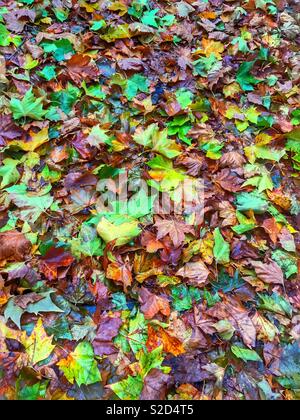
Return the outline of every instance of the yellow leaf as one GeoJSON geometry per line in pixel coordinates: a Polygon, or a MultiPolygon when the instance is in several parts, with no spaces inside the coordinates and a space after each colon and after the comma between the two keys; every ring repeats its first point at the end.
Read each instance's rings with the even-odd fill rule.
{"type": "Polygon", "coordinates": [[[211,54],[213,54],[217,57],[216,58],[220,59],[222,58],[221,53],[225,52],[224,51],[224,46],[221,42],[208,39],[203,39],[202,41],[203,51],[202,49],[201,53],[207,56],[208,57],[210,57],[211,54]]]}
{"type": "Polygon", "coordinates": [[[31,132],[30,131],[31,139],[29,142],[22,140],[15,140],[9,143],[10,146],[16,146],[23,150],[24,151],[28,152],[32,152],[36,150],[38,148],[45,143],[49,141],[48,132],[48,128],[43,128],[42,130],[37,133],[31,132]]]}
{"type": "Polygon", "coordinates": [[[223,94],[224,92],[225,97],[233,97],[237,94],[241,92],[241,89],[238,83],[234,82],[230,84],[225,86],[223,89],[223,94]]]}
{"type": "Polygon", "coordinates": [[[43,326],[42,320],[40,317],[35,327],[30,336],[22,340],[22,344],[24,345],[26,352],[29,358],[31,364],[34,365],[48,358],[54,349],[56,347],[52,343],[52,337],[49,337],[46,333],[43,326]]]}
{"type": "Polygon", "coordinates": [[[274,138],[266,133],[259,133],[255,138],[255,143],[260,146],[269,144],[272,140],[274,138]]]}

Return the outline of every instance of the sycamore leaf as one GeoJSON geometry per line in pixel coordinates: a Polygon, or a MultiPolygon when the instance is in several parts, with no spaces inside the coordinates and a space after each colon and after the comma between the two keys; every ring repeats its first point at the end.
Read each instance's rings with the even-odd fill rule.
{"type": "Polygon", "coordinates": [[[249,91],[253,91],[254,90],[254,86],[252,85],[255,85],[261,82],[261,81],[255,78],[250,72],[252,69],[255,63],[255,61],[251,61],[249,62],[245,62],[241,64],[237,72],[237,74],[236,79],[242,89],[247,92],[249,91]]]}
{"type": "Polygon", "coordinates": [[[121,216],[115,218],[112,222],[103,217],[99,223],[97,227],[97,231],[99,235],[104,241],[108,243],[116,240],[116,245],[118,246],[123,245],[129,242],[134,238],[138,236],[141,232],[138,221],[128,216],[121,216]]]}
{"type": "Polygon", "coordinates": [[[138,128],[133,138],[138,144],[142,145],[146,148],[150,148],[154,151],[164,156],[169,159],[173,159],[181,154],[180,148],[175,141],[168,138],[168,129],[160,131],[157,124],[152,124],[144,130],[142,128],[138,128]]]}
{"type": "Polygon", "coordinates": [[[11,141],[9,144],[10,147],[13,146],[24,151],[29,152],[33,152],[38,148],[49,141],[49,131],[47,127],[46,127],[36,133],[32,132],[31,131],[31,136],[30,141],[18,140],[11,141]]]}
{"type": "Polygon", "coordinates": [[[31,118],[35,120],[41,120],[44,116],[46,112],[43,108],[43,103],[42,105],[43,98],[36,98],[33,93],[32,89],[28,90],[23,99],[21,100],[14,98],[11,99],[10,106],[14,119],[19,119],[23,117],[27,117],[31,118]]]}
{"type": "Polygon", "coordinates": [[[3,160],[3,164],[0,168],[0,177],[2,177],[2,181],[0,185],[0,188],[4,188],[10,184],[17,182],[20,178],[20,175],[17,169],[17,166],[20,162],[18,160],[10,159],[12,158],[8,158],[3,160]]]}
{"type": "Polygon", "coordinates": [[[271,262],[265,264],[260,261],[254,261],[253,260],[252,265],[254,268],[259,279],[260,279],[266,283],[271,284],[279,284],[283,285],[284,284],[284,280],[283,273],[281,269],[274,261],[269,261],[271,262]]]}
{"type": "Polygon", "coordinates": [[[61,313],[65,312],[54,304],[51,298],[51,294],[53,293],[53,289],[49,291],[44,293],[37,294],[41,299],[32,303],[28,303],[25,308],[19,307],[19,300],[16,298],[11,298],[8,303],[6,307],[4,312],[5,320],[8,321],[9,319],[17,325],[20,330],[21,328],[21,318],[25,312],[37,315],[38,313],[49,312],[61,313]]]}
{"type": "Polygon", "coordinates": [[[185,234],[188,233],[194,234],[194,230],[192,226],[187,225],[184,221],[176,219],[162,219],[157,217],[155,226],[158,230],[157,237],[158,240],[163,238],[167,235],[169,235],[175,247],[179,247],[185,240],[185,234]]]}
{"type": "Polygon", "coordinates": [[[52,343],[52,338],[47,335],[44,329],[42,320],[40,317],[35,327],[30,336],[25,339],[22,344],[24,345],[26,352],[29,357],[30,363],[34,365],[48,358],[51,354],[55,347],[52,343]]]}
{"type": "Polygon", "coordinates": [[[257,355],[256,351],[247,349],[237,346],[231,346],[231,350],[232,352],[237,358],[241,359],[246,362],[248,361],[261,362],[262,362],[262,360],[258,354],[257,355]]]}
{"type": "Polygon", "coordinates": [[[219,228],[216,228],[214,232],[214,239],[215,243],[213,251],[217,263],[221,264],[225,264],[229,263],[230,259],[230,246],[224,239],[221,233],[219,228]]]}
{"type": "Polygon", "coordinates": [[[139,375],[135,376],[128,376],[128,378],[114,384],[107,386],[122,400],[138,400],[142,391],[143,387],[143,378],[139,375]]]}
{"type": "Polygon", "coordinates": [[[101,375],[94,357],[94,352],[93,348],[91,344],[87,342],[81,342],[76,348],[73,353],[72,351],[67,358],[61,360],[57,363],[59,367],[64,374],[68,381],[73,384],[75,380],[78,386],[85,385],[90,385],[101,381],[101,375]]]}
{"type": "Polygon", "coordinates": [[[200,286],[205,283],[208,277],[209,273],[209,271],[205,265],[205,264],[200,261],[196,262],[194,262],[188,263],[177,272],[176,275],[182,277],[187,278],[193,281],[193,285],[197,285],[200,286]]]}

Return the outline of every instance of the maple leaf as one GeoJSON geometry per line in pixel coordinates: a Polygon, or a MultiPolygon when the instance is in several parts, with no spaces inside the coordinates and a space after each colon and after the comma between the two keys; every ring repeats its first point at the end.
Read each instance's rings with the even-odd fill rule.
{"type": "Polygon", "coordinates": [[[6,144],[6,140],[13,140],[20,137],[24,134],[23,130],[14,123],[11,117],[11,115],[1,115],[0,118],[0,146],[4,146],[6,144]]]}
{"type": "Polygon", "coordinates": [[[78,386],[85,385],[90,385],[101,381],[101,375],[98,368],[97,363],[94,357],[94,353],[93,348],[91,344],[87,342],[80,342],[74,351],[70,353],[66,359],[61,359],[57,364],[69,382],[73,384],[75,380],[78,386]]]}
{"type": "Polygon", "coordinates": [[[19,171],[18,173],[17,167],[20,162],[18,160],[14,160],[9,158],[3,160],[3,165],[0,169],[0,177],[2,177],[2,181],[0,185],[0,188],[3,188],[10,184],[14,183],[19,180],[20,176],[19,171]]]}
{"type": "Polygon", "coordinates": [[[192,226],[188,226],[184,221],[176,219],[162,219],[157,216],[155,220],[156,222],[154,226],[158,230],[157,237],[158,241],[168,235],[173,243],[175,247],[179,247],[185,240],[185,234],[188,233],[194,234],[194,229],[192,226]]]}
{"type": "Polygon", "coordinates": [[[46,112],[43,108],[43,98],[36,98],[31,87],[30,91],[29,89],[22,100],[20,100],[15,98],[11,99],[10,106],[14,119],[19,119],[23,117],[29,117],[35,120],[40,120],[44,117],[46,112]]]}
{"type": "Polygon", "coordinates": [[[125,291],[127,291],[128,287],[131,286],[132,282],[132,274],[131,269],[128,264],[119,262],[115,262],[117,263],[110,263],[106,271],[106,277],[122,284],[125,291]]]}
{"type": "Polygon", "coordinates": [[[167,299],[156,295],[152,293],[146,288],[142,287],[139,296],[139,300],[141,304],[141,310],[144,314],[146,319],[151,319],[160,312],[166,316],[170,316],[170,308],[169,303],[167,299]]]}
{"type": "Polygon", "coordinates": [[[118,332],[122,324],[122,319],[117,317],[105,317],[101,319],[97,330],[95,339],[93,341],[93,347],[96,354],[101,356],[108,355],[112,354],[116,352],[116,348],[111,341],[118,335],[118,332]]]}
{"type": "Polygon", "coordinates": [[[221,233],[219,228],[216,228],[214,232],[214,239],[215,243],[213,251],[217,263],[224,264],[229,263],[230,259],[230,246],[224,239],[221,233]]]}
{"type": "Polygon", "coordinates": [[[167,129],[160,131],[157,124],[152,124],[145,129],[144,131],[142,127],[140,127],[137,129],[133,137],[136,143],[140,144],[146,148],[150,148],[154,151],[161,154],[169,159],[172,159],[180,155],[181,153],[180,149],[176,142],[168,138],[168,131],[167,129]]]}
{"type": "Polygon", "coordinates": [[[192,281],[190,283],[196,286],[199,286],[205,283],[208,277],[209,273],[209,271],[205,265],[205,264],[200,261],[196,262],[188,263],[177,272],[176,275],[182,277],[187,278],[192,281]]]}
{"type": "Polygon", "coordinates": [[[71,59],[66,62],[67,69],[69,74],[71,78],[77,85],[81,85],[82,81],[88,82],[93,80],[97,80],[100,74],[100,72],[96,65],[92,62],[91,58],[87,55],[79,54],[74,54],[71,59]]]}
{"type": "Polygon", "coordinates": [[[48,358],[51,354],[55,347],[52,343],[52,338],[47,335],[44,329],[42,320],[40,317],[34,329],[29,337],[23,343],[31,364],[34,365],[48,358]]]}
{"type": "Polygon", "coordinates": [[[271,260],[269,263],[265,263],[265,264],[260,261],[254,261],[251,263],[254,268],[256,273],[258,277],[259,278],[266,283],[271,284],[279,284],[284,285],[284,278],[283,273],[281,269],[277,263],[271,260]]]}
{"type": "Polygon", "coordinates": [[[23,261],[30,253],[32,246],[31,242],[21,233],[17,231],[8,231],[0,233],[0,260],[6,260],[23,261]]]}

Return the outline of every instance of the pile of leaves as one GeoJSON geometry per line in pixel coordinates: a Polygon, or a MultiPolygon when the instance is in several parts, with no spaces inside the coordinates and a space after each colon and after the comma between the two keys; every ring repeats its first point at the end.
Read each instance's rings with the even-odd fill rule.
{"type": "Polygon", "coordinates": [[[300,156],[300,3],[296,0],[118,0],[0,0],[0,392],[0,399],[64,399],[275,400],[300,398],[300,294],[297,253],[300,249],[299,182],[300,156]],[[178,204],[178,189],[182,181],[201,180],[204,185],[204,202],[201,210],[192,206],[182,213],[160,214],[152,196],[145,195],[141,181],[178,204]],[[120,173],[126,175],[131,193],[125,211],[114,205],[110,211],[102,207],[100,197],[112,203],[120,173]]]}

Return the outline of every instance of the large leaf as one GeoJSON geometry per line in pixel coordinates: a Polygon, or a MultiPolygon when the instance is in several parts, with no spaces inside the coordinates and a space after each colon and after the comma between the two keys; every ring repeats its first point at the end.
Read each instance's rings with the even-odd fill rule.
{"type": "Polygon", "coordinates": [[[24,117],[28,117],[35,120],[41,120],[44,116],[46,112],[43,108],[43,98],[36,98],[31,88],[27,92],[22,100],[17,99],[15,98],[11,99],[10,106],[12,112],[15,119],[19,119],[24,117]]]}
{"type": "Polygon", "coordinates": [[[91,344],[87,342],[83,342],[78,345],[74,351],[70,353],[68,357],[59,361],[58,365],[66,377],[69,382],[73,384],[75,380],[78,386],[85,385],[90,385],[95,383],[101,381],[101,377],[100,372],[98,368],[97,363],[94,357],[94,352],[93,348],[91,344]]]}

